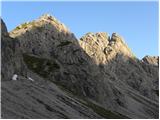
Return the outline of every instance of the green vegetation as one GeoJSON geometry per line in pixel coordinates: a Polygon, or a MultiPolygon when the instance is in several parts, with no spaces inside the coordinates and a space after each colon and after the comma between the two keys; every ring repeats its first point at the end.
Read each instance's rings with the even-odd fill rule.
{"type": "Polygon", "coordinates": [[[28,27],[26,26],[30,23],[25,23],[20,26],[23,28],[28,27]]]}
{"type": "Polygon", "coordinates": [[[23,23],[25,24],[21,24],[21,25],[16,27],[14,30],[18,30],[22,28],[27,28],[27,25],[31,23],[23,23]]]}
{"type": "Polygon", "coordinates": [[[29,26],[27,25],[32,25],[32,27],[37,27],[35,23],[36,22],[26,22],[16,27],[14,30],[18,30],[23,28],[27,28],[29,26]]]}
{"type": "Polygon", "coordinates": [[[72,43],[71,41],[63,41],[65,42],[61,42],[57,47],[62,47],[68,45],[72,43]]]}
{"type": "Polygon", "coordinates": [[[18,26],[13,30],[19,30],[20,28],[20,26],[18,26]]]}
{"type": "Polygon", "coordinates": [[[41,58],[25,54],[23,54],[23,58],[25,63],[26,63],[28,68],[34,72],[45,78],[47,78],[51,72],[55,72],[53,71],[60,69],[60,66],[55,62],[57,61],[52,60],[44,59],[46,58],[41,58]]]}

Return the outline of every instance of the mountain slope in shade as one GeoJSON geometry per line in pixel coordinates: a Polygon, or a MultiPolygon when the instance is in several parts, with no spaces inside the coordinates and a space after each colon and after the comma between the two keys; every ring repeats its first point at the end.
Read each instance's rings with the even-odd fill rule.
{"type": "Polygon", "coordinates": [[[159,65],[158,61],[159,57],[146,57],[141,60],[137,59],[124,41],[123,38],[116,33],[113,33],[111,37],[104,32],[88,33],[79,40],[69,30],[65,25],[61,23],[55,18],[49,15],[44,15],[36,20],[22,24],[8,34],[5,24],[1,21],[2,31],[2,118],[158,118],[159,111],[158,108],[158,101],[159,91],[158,86],[159,78],[158,71],[159,65]],[[17,80],[12,80],[12,78],[15,74],[18,75],[17,80]]]}

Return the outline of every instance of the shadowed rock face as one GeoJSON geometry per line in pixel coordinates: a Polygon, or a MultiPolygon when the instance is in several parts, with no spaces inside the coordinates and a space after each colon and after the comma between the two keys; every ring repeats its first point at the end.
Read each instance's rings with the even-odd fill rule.
{"type": "Polygon", "coordinates": [[[13,74],[17,73],[18,74],[25,74],[24,68],[25,70],[25,65],[23,61],[21,52],[20,48],[20,44],[18,40],[16,39],[11,38],[8,33],[7,30],[7,29],[4,22],[3,21],[2,19],[1,21],[1,28],[2,32],[1,37],[1,49],[2,53],[1,51],[2,61],[2,65],[1,69],[2,81],[6,81],[11,80],[11,79],[13,75],[13,74]]]}
{"type": "Polygon", "coordinates": [[[38,19],[31,22],[25,23],[17,27],[8,34],[4,23],[1,21],[2,27],[2,118],[158,118],[158,84],[159,80],[157,58],[145,58],[142,60],[138,60],[127,46],[122,37],[120,37],[117,33],[113,33],[110,39],[107,33],[102,32],[94,33],[88,33],[79,40],[77,40],[73,33],[72,34],[66,26],[50,15],[43,15],[38,19]],[[17,80],[11,80],[14,74],[18,75],[17,80]]]}

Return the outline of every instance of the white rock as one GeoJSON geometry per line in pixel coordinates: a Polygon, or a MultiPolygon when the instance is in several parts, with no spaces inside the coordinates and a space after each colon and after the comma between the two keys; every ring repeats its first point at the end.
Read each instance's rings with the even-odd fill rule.
{"type": "Polygon", "coordinates": [[[18,75],[16,74],[14,74],[12,78],[12,80],[17,80],[18,75]]]}
{"type": "Polygon", "coordinates": [[[30,77],[28,77],[29,80],[33,81],[35,80],[30,77]]]}

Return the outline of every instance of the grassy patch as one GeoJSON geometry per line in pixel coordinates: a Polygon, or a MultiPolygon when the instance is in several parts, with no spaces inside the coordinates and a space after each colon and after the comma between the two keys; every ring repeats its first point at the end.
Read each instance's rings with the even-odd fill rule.
{"type": "Polygon", "coordinates": [[[20,26],[23,28],[28,27],[26,26],[30,23],[25,23],[20,26]]]}
{"type": "Polygon", "coordinates": [[[24,23],[20,25],[15,28],[14,30],[18,30],[22,28],[27,28],[28,24],[31,24],[29,23],[24,23]]]}
{"type": "Polygon", "coordinates": [[[25,63],[26,63],[28,68],[34,72],[45,78],[47,78],[51,72],[55,72],[53,71],[60,69],[60,66],[55,62],[57,61],[52,60],[44,59],[46,58],[41,58],[25,54],[23,54],[23,58],[25,63]]]}
{"type": "Polygon", "coordinates": [[[18,26],[13,30],[19,30],[20,28],[20,26],[18,26]]]}
{"type": "Polygon", "coordinates": [[[27,28],[29,24],[30,25],[34,28],[35,26],[36,28],[36,26],[35,22],[26,22],[16,27],[14,30],[18,30],[23,28],[27,28]]]}

